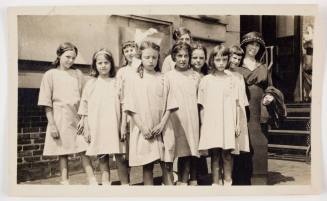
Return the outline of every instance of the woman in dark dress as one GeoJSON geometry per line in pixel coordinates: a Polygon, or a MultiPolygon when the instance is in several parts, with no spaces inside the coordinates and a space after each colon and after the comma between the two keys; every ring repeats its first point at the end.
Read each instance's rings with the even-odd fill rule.
{"type": "Polygon", "coordinates": [[[264,134],[266,131],[266,126],[261,123],[261,116],[262,98],[264,94],[264,90],[268,87],[268,67],[260,61],[265,51],[265,43],[260,33],[256,32],[251,32],[246,34],[242,38],[241,47],[245,53],[245,55],[241,67],[238,68],[238,72],[243,75],[246,85],[247,94],[249,102],[249,106],[247,109],[247,114],[250,143],[250,153],[243,153],[234,157],[233,182],[234,185],[251,185],[251,177],[255,176],[263,179],[264,184],[267,172],[267,140],[264,134]]]}

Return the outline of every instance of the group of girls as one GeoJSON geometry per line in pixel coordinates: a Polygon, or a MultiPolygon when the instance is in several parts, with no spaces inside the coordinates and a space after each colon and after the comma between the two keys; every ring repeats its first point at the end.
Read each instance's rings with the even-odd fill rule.
{"type": "Polygon", "coordinates": [[[97,156],[100,165],[102,185],[111,185],[109,162],[109,155],[114,156],[117,165],[119,178],[122,185],[128,185],[130,181],[130,167],[143,166],[143,180],[145,185],[153,185],[153,172],[154,164],[159,162],[162,170],[162,180],[164,185],[174,185],[173,166],[174,160],[178,158],[178,185],[197,185],[198,176],[199,157],[209,155],[211,159],[212,185],[232,185],[233,155],[243,152],[249,152],[249,142],[245,111],[245,107],[249,104],[246,96],[243,76],[235,70],[240,64],[243,54],[242,48],[235,46],[230,49],[221,44],[214,47],[207,60],[207,49],[200,44],[192,42],[191,33],[185,28],[179,28],[173,33],[176,41],[160,69],[159,63],[160,57],[160,46],[150,41],[143,41],[139,45],[132,41],[123,43],[122,52],[125,59],[125,63],[116,74],[115,64],[112,53],[106,49],[100,49],[93,54],[91,68],[91,74],[94,78],[88,80],[84,86],[85,79],[81,71],[74,68],[73,64],[78,52],[76,47],[70,43],[64,43],[57,48],[57,60],[53,63],[56,67],[46,72],[41,83],[38,105],[45,107],[46,114],[48,121],[44,151],[43,155],[59,155],[59,161],[61,173],[61,184],[69,184],[68,175],[68,155],[82,152],[82,162],[90,184],[97,184],[91,163],[90,156],[97,156]]]}

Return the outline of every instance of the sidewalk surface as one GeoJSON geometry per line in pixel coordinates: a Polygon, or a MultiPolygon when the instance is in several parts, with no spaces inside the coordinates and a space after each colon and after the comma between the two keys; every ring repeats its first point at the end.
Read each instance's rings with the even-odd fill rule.
{"type": "MultiPolygon", "coordinates": [[[[310,164],[303,162],[281,160],[269,159],[268,162],[269,171],[268,172],[268,185],[310,185],[310,164]]],[[[132,167],[131,170],[131,185],[142,185],[142,167],[132,167]]],[[[70,184],[74,185],[88,184],[85,173],[76,173],[70,175],[70,184]]],[[[37,180],[19,183],[22,184],[51,184],[58,185],[61,177],[53,177],[53,178],[37,180]]],[[[161,185],[161,174],[160,165],[156,163],[154,170],[154,181],[155,185],[161,185]]],[[[120,184],[117,172],[117,170],[111,170],[111,180],[113,181],[112,185],[118,185],[120,184]]],[[[211,180],[210,175],[206,176],[199,181],[199,185],[211,185],[211,180]]],[[[100,182],[100,176],[98,172],[95,173],[99,182],[100,182]]]]}

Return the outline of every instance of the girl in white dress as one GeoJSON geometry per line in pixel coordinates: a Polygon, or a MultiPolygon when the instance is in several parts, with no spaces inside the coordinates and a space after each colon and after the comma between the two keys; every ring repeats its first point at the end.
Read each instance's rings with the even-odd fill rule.
{"type": "Polygon", "coordinates": [[[175,68],[165,74],[165,79],[169,85],[169,94],[173,94],[178,106],[178,110],[170,115],[171,120],[175,136],[175,145],[176,143],[175,153],[178,158],[178,176],[179,184],[183,185],[187,185],[189,179],[190,171],[195,171],[192,174],[196,176],[196,168],[191,168],[191,164],[195,164],[197,159],[199,156],[198,148],[199,138],[199,124],[197,100],[197,90],[200,78],[200,75],[191,68],[190,69],[191,51],[191,47],[186,43],[176,43],[172,49],[172,58],[176,63],[175,68]]]}
{"type": "MultiPolygon", "coordinates": [[[[207,50],[205,46],[198,42],[195,42],[191,44],[192,53],[191,54],[191,67],[194,71],[198,73],[201,78],[209,73],[209,68],[207,62],[207,50]]],[[[207,176],[208,172],[207,161],[206,159],[207,155],[201,155],[201,157],[193,164],[191,164],[190,179],[189,184],[192,185],[196,185],[198,184],[198,180],[203,176],[207,176]],[[192,171],[193,167],[194,168],[198,169],[196,171],[192,171]]]]}
{"type": "MultiPolygon", "coordinates": [[[[68,177],[68,155],[86,151],[87,145],[82,136],[77,135],[77,130],[79,118],[78,113],[78,109],[80,102],[82,92],[84,76],[80,70],[74,68],[73,65],[78,52],[77,48],[72,44],[67,42],[60,45],[57,50],[57,58],[53,64],[56,68],[48,70],[44,75],[41,83],[38,104],[45,107],[46,115],[48,122],[43,155],[59,155],[59,160],[61,175],[61,181],[60,183],[65,185],[69,184],[68,177]]],[[[96,182],[91,165],[90,158],[84,154],[81,155],[83,166],[87,174],[90,184],[95,184],[96,182]]]]}
{"type": "MultiPolygon", "coordinates": [[[[138,52],[138,45],[133,41],[127,41],[122,44],[122,53],[124,60],[122,67],[118,70],[117,75],[118,84],[122,94],[123,97],[123,95],[125,83],[128,78],[131,74],[135,74],[140,64],[140,60],[135,58],[137,57],[138,52]]],[[[127,140],[127,143],[129,139],[125,136],[128,134],[127,127],[128,129],[127,121],[127,117],[126,113],[122,113],[122,119],[121,130],[122,140],[127,140]]],[[[127,144],[128,147],[128,143],[127,144]]]]}
{"type": "Polygon", "coordinates": [[[249,137],[248,130],[246,113],[246,109],[249,105],[248,99],[246,93],[245,82],[243,76],[237,71],[240,66],[241,61],[244,55],[244,53],[242,49],[238,46],[234,45],[229,48],[230,55],[229,53],[229,60],[228,71],[230,71],[235,78],[237,83],[238,88],[239,106],[240,112],[239,110],[240,120],[239,124],[240,126],[240,134],[236,139],[236,146],[234,151],[233,152],[234,155],[239,155],[241,151],[242,152],[248,152],[250,151],[249,144],[249,137]]]}
{"type": "Polygon", "coordinates": [[[234,151],[232,152],[233,156],[233,169],[232,173],[233,185],[240,185],[243,177],[247,175],[242,173],[247,170],[248,164],[242,164],[243,159],[247,156],[251,155],[250,150],[250,145],[248,128],[247,115],[249,104],[246,91],[246,87],[244,78],[242,74],[238,72],[241,67],[240,65],[242,60],[244,56],[244,51],[238,45],[234,45],[229,48],[230,52],[229,59],[229,66],[228,70],[234,75],[236,79],[239,84],[239,101],[240,107],[239,106],[240,123],[240,135],[236,139],[236,146],[234,151]]]}
{"type": "Polygon", "coordinates": [[[125,153],[124,147],[120,142],[119,130],[120,126],[120,108],[119,91],[115,77],[116,72],[113,57],[110,51],[105,49],[101,49],[93,54],[91,69],[95,78],[88,81],[84,89],[79,109],[79,113],[82,117],[80,123],[80,133],[83,133],[86,140],[89,144],[86,153],[88,155],[94,156],[94,155],[98,156],[100,164],[100,169],[102,176],[102,185],[110,185],[109,155],[114,155],[117,163],[119,176],[122,184],[128,184],[126,168],[124,166],[122,154],[125,153]]]}
{"type": "MultiPolygon", "coordinates": [[[[136,42],[134,41],[127,41],[122,43],[122,55],[124,60],[123,63],[122,67],[118,70],[117,74],[117,78],[119,90],[120,91],[121,99],[122,100],[124,96],[125,87],[126,83],[130,76],[136,74],[137,70],[137,69],[140,65],[140,60],[135,57],[138,57],[138,46],[136,42]]],[[[128,168],[127,172],[128,176],[127,176],[129,181],[129,176],[130,168],[128,167],[129,153],[129,136],[130,132],[129,127],[129,120],[126,113],[122,111],[123,106],[123,102],[121,102],[121,116],[122,114],[121,121],[120,131],[121,137],[121,141],[125,143],[126,149],[125,158],[124,162],[126,167],[128,168]]]]}
{"type": "MultiPolygon", "coordinates": [[[[168,145],[173,145],[173,136],[171,132],[165,132],[167,123],[171,110],[175,110],[177,108],[171,98],[166,98],[164,87],[164,82],[163,75],[159,72],[160,70],[158,63],[159,57],[160,47],[153,42],[145,41],[140,44],[141,59],[142,63],[138,69],[138,73],[131,79],[127,80],[125,96],[123,102],[124,110],[131,118],[130,126],[131,126],[130,142],[129,151],[130,149],[129,162],[130,166],[143,166],[143,179],[145,185],[153,185],[153,171],[154,163],[159,160],[168,162],[172,162],[173,158],[172,152],[168,152],[174,147],[168,145]]],[[[165,184],[172,184],[171,172],[169,173],[165,163],[161,163],[163,174],[163,180],[165,184]]]]}
{"type": "Polygon", "coordinates": [[[198,92],[198,103],[201,108],[200,114],[202,123],[199,146],[199,151],[209,151],[211,158],[211,165],[213,185],[218,185],[222,184],[227,185],[231,185],[232,183],[231,175],[232,171],[232,160],[231,153],[235,148],[235,139],[239,134],[239,122],[238,107],[239,109],[238,88],[234,77],[230,72],[225,70],[228,64],[229,54],[229,50],[222,45],[218,45],[213,50],[209,58],[209,65],[212,66],[212,72],[201,80],[198,92]]]}

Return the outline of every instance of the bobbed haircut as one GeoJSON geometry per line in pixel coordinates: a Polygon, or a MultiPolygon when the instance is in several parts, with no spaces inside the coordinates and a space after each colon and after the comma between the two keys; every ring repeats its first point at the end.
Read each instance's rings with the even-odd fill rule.
{"type": "Polygon", "coordinates": [[[234,53],[235,54],[239,56],[244,56],[244,52],[242,48],[240,46],[236,45],[233,45],[229,48],[230,54],[231,57],[234,53]]]}
{"type": "Polygon", "coordinates": [[[181,36],[185,34],[188,34],[190,37],[192,41],[192,36],[190,30],[184,27],[180,27],[176,29],[175,29],[173,33],[173,39],[176,41],[178,41],[181,36]]]}
{"type": "Polygon", "coordinates": [[[215,46],[210,54],[208,64],[209,62],[209,66],[213,69],[213,72],[215,68],[216,69],[214,62],[214,58],[217,56],[228,56],[228,59],[230,54],[229,48],[228,48],[222,44],[218,44],[220,45],[215,46]]]}
{"type": "Polygon", "coordinates": [[[179,42],[179,43],[174,44],[171,51],[172,60],[175,62],[176,62],[176,55],[177,55],[179,51],[184,50],[188,53],[189,57],[189,63],[190,65],[191,59],[192,49],[190,45],[186,43],[179,42]]]}
{"type": "Polygon", "coordinates": [[[122,43],[122,50],[123,62],[122,66],[124,66],[128,64],[128,61],[126,57],[125,58],[124,49],[125,49],[129,47],[137,49],[136,50],[136,55],[138,51],[138,46],[136,42],[134,41],[126,41],[122,43]]]}

